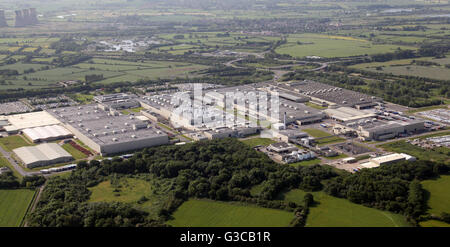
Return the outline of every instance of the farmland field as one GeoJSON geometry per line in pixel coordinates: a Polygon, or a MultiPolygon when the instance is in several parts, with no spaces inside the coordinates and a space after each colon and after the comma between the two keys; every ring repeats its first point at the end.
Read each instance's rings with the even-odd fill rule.
{"type": "Polygon", "coordinates": [[[433,180],[427,180],[422,182],[423,188],[430,193],[430,197],[428,201],[428,206],[431,208],[427,211],[430,213],[439,216],[442,212],[450,213],[450,176],[449,175],[445,176],[441,176],[440,178],[433,180]]]}
{"type": "Polygon", "coordinates": [[[258,207],[249,205],[240,205],[232,203],[224,202],[191,199],[180,206],[173,215],[174,219],[169,221],[168,224],[174,226],[179,227],[183,226],[188,227],[269,227],[282,227],[289,226],[290,221],[294,218],[293,213],[285,211],[258,207]]]}
{"type": "MultiPolygon", "coordinates": [[[[194,72],[207,68],[208,66],[189,63],[162,61],[150,61],[134,62],[110,59],[93,59],[89,62],[85,62],[70,66],[57,68],[50,66],[44,70],[45,64],[24,64],[20,62],[10,65],[0,66],[0,70],[5,69],[17,70],[20,75],[5,78],[5,83],[0,86],[0,90],[5,89],[15,89],[19,88],[30,89],[55,87],[59,81],[72,80],[84,81],[86,75],[93,75],[91,74],[103,75],[103,80],[96,82],[106,84],[117,82],[135,82],[141,79],[149,79],[185,77],[193,77],[197,76],[194,72]],[[35,70],[28,73],[23,72],[30,69],[35,70]]],[[[51,61],[50,57],[40,61],[51,61]]]]}
{"type": "Polygon", "coordinates": [[[32,190],[21,189],[19,190],[0,190],[0,227],[18,227],[21,223],[31,202],[35,193],[36,192],[32,190]]]}
{"type": "MultiPolygon", "coordinates": [[[[337,198],[330,196],[323,192],[312,192],[315,201],[318,201],[317,205],[313,205],[308,216],[306,226],[309,227],[396,227],[409,226],[403,216],[384,211],[379,210],[352,203],[345,199],[337,198]]],[[[305,192],[301,190],[296,189],[281,195],[281,199],[298,203],[302,203],[305,192]]]]}
{"type": "MultiPolygon", "coordinates": [[[[288,36],[288,43],[276,49],[276,52],[282,54],[287,54],[295,57],[316,56],[331,58],[334,57],[343,57],[390,52],[395,51],[399,46],[395,45],[375,44],[367,40],[341,36],[336,36],[312,34],[297,34],[288,36]]],[[[402,49],[416,49],[412,47],[404,47],[403,45],[402,49]]]]}

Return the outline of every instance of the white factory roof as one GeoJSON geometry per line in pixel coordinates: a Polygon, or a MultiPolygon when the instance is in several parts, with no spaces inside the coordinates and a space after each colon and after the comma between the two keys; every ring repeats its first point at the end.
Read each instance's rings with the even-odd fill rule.
{"type": "Polygon", "coordinates": [[[53,138],[63,137],[73,135],[68,130],[63,127],[59,125],[53,125],[49,126],[40,127],[32,128],[28,128],[21,131],[33,141],[42,140],[53,138]]]}
{"type": "Polygon", "coordinates": [[[371,159],[371,161],[378,164],[382,164],[391,162],[403,160],[406,158],[404,155],[398,153],[395,153],[391,154],[374,158],[371,159]]]}
{"type": "Polygon", "coordinates": [[[328,109],[324,110],[325,113],[331,117],[344,122],[349,121],[358,120],[364,118],[374,117],[375,115],[376,114],[366,112],[349,107],[339,107],[341,108],[332,109],[328,109]]]}
{"type": "Polygon", "coordinates": [[[360,165],[365,168],[375,168],[380,166],[379,164],[369,161],[370,162],[361,163],[360,165]]]}
{"type": "Polygon", "coordinates": [[[42,144],[35,146],[23,147],[12,150],[26,165],[41,161],[47,161],[51,162],[51,161],[66,157],[72,157],[71,155],[57,144],[53,143],[45,143],[47,144],[42,144]]]}
{"type": "Polygon", "coordinates": [[[30,113],[18,114],[7,116],[8,121],[12,125],[6,126],[5,125],[5,130],[8,131],[22,130],[22,129],[38,127],[43,126],[59,124],[61,122],[55,118],[51,115],[45,111],[42,111],[38,112],[34,112],[30,113]]]}

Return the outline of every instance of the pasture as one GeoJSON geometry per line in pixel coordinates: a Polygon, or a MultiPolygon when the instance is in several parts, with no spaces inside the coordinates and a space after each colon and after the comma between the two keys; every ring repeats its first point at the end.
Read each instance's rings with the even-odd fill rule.
{"type": "Polygon", "coordinates": [[[21,189],[17,190],[0,190],[0,227],[18,227],[21,223],[34,196],[35,192],[34,190],[21,189]]]}
{"type": "Polygon", "coordinates": [[[251,205],[243,205],[235,203],[203,200],[190,199],[182,204],[173,214],[173,219],[166,222],[170,225],[177,227],[287,227],[294,217],[293,213],[285,211],[273,209],[264,208],[251,205]]]}
{"type": "MultiPolygon", "coordinates": [[[[337,198],[330,196],[323,192],[310,192],[313,194],[316,205],[311,206],[306,225],[308,227],[400,227],[409,226],[404,217],[390,212],[375,209],[352,203],[345,199],[337,198]]],[[[296,189],[280,195],[280,199],[294,202],[299,204],[303,203],[304,195],[308,192],[296,189]]]]}

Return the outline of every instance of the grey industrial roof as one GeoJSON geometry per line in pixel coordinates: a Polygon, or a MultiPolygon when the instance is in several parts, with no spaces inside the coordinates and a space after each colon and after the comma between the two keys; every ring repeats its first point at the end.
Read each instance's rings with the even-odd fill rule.
{"type": "Polygon", "coordinates": [[[286,84],[273,84],[273,85],[286,90],[295,91],[301,94],[306,96],[313,97],[340,105],[344,106],[367,105],[368,103],[380,101],[382,100],[380,98],[349,90],[333,86],[326,84],[313,81],[304,81],[300,82],[292,83],[290,85],[286,84]]]}
{"type": "Polygon", "coordinates": [[[71,155],[57,144],[53,143],[45,143],[47,144],[42,144],[35,146],[23,147],[12,150],[25,164],[29,164],[41,161],[52,161],[60,158],[67,157],[72,157],[71,155]]]}
{"type": "Polygon", "coordinates": [[[59,108],[54,111],[49,112],[62,122],[70,125],[77,130],[94,141],[98,144],[107,144],[137,140],[160,136],[166,136],[166,134],[158,130],[147,128],[147,123],[138,119],[132,115],[121,115],[115,116],[106,111],[100,110],[96,104],[92,104],[83,106],[59,108]],[[134,124],[143,128],[133,129],[134,124]]]}

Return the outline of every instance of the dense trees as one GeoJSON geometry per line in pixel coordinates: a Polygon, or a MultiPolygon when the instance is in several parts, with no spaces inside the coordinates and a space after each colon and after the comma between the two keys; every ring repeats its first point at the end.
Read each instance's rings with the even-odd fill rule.
{"type": "Polygon", "coordinates": [[[383,165],[376,169],[364,169],[359,173],[338,177],[330,180],[325,187],[325,191],[332,196],[346,198],[352,202],[364,205],[407,215],[412,219],[416,219],[421,215],[425,213],[426,207],[426,200],[422,186],[418,181],[435,177],[441,174],[447,173],[450,171],[448,166],[427,161],[419,161],[415,162],[403,162],[387,165],[383,165]]]}
{"type": "Polygon", "coordinates": [[[260,205],[258,206],[294,211],[298,204],[275,200],[277,196],[283,189],[300,188],[307,190],[316,190],[321,189],[321,180],[337,176],[330,167],[315,166],[294,168],[289,166],[276,164],[263,154],[255,151],[236,139],[222,139],[224,140],[203,141],[181,146],[164,146],[146,149],[136,154],[133,158],[126,160],[115,158],[111,160],[85,162],[80,162],[75,170],[68,179],[58,178],[50,179],[43,193],[37,208],[30,218],[33,226],[82,226],[153,225],[160,225],[162,220],[168,219],[173,211],[186,200],[190,197],[205,198],[216,200],[235,200],[260,205]],[[168,179],[174,182],[168,195],[168,199],[158,213],[159,219],[148,217],[143,213],[130,210],[128,205],[116,205],[104,204],[100,206],[92,206],[88,201],[90,194],[88,187],[93,186],[115,174],[129,175],[143,173],[149,174],[156,179],[168,179]],[[251,196],[250,189],[258,184],[263,187],[260,195],[251,196]],[[114,221],[103,219],[117,217],[128,220],[114,221]],[[121,214],[128,211],[130,214],[121,214]],[[105,210],[111,213],[104,213],[105,210]],[[138,220],[138,216],[143,219],[138,220]],[[93,218],[92,222],[88,219],[93,218]]]}
{"type": "Polygon", "coordinates": [[[6,189],[27,188],[35,188],[40,186],[45,183],[45,178],[42,176],[27,176],[23,178],[21,182],[11,173],[7,173],[5,174],[1,174],[0,177],[0,189],[6,189]]]}

